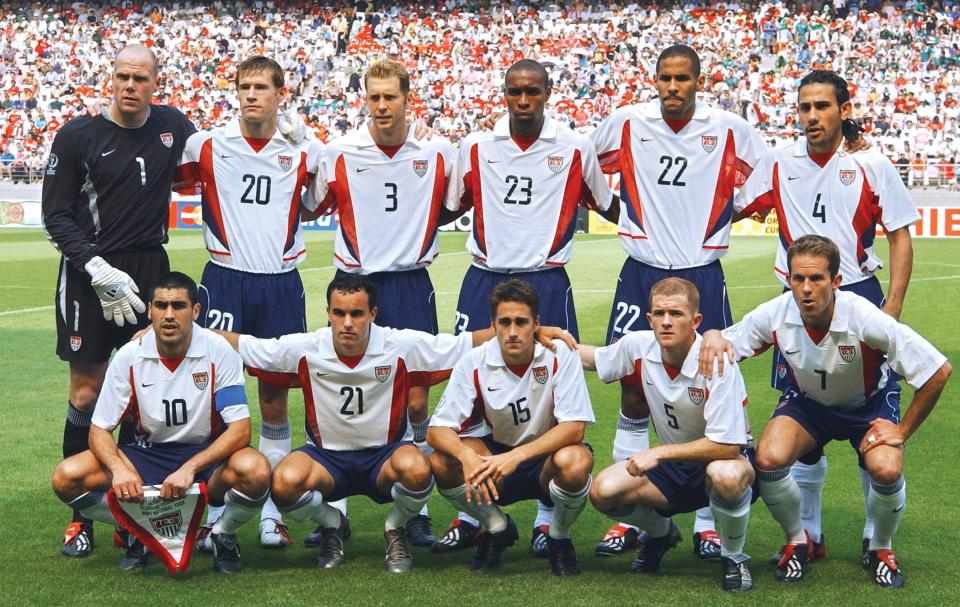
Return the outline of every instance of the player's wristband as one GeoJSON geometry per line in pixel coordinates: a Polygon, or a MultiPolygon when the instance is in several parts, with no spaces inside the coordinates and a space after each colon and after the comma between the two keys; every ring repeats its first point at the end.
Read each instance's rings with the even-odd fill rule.
{"type": "Polygon", "coordinates": [[[100,257],[98,256],[93,256],[84,266],[84,270],[92,277],[99,273],[112,269],[112,266],[100,257]]]}

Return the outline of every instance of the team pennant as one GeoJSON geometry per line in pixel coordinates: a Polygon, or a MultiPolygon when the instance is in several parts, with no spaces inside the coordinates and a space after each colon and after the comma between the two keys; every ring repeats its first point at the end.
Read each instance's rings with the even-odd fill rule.
{"type": "Polygon", "coordinates": [[[144,486],[144,504],[118,501],[113,489],[108,492],[107,499],[111,511],[122,526],[143,543],[167,568],[171,576],[185,573],[189,566],[200,521],[208,500],[206,486],[203,482],[193,484],[182,498],[171,500],[160,499],[160,486],[144,486]]]}

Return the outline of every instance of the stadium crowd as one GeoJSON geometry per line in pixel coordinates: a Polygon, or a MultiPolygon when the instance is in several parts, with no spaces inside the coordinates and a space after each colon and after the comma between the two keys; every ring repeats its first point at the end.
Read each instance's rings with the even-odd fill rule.
{"type": "Polygon", "coordinates": [[[756,122],[770,145],[783,145],[800,136],[795,123],[797,81],[812,68],[835,69],[849,81],[856,114],[872,144],[898,164],[902,178],[912,186],[957,187],[955,164],[960,151],[960,2],[911,0],[828,0],[824,2],[668,1],[658,5],[635,3],[597,5],[580,1],[524,4],[463,0],[408,3],[355,1],[323,5],[306,2],[175,2],[171,3],[93,2],[5,3],[0,10],[0,178],[27,181],[38,175],[57,128],[97,99],[108,97],[113,56],[127,43],[145,42],[160,56],[162,83],[157,100],[180,108],[201,129],[223,124],[237,113],[236,95],[231,95],[235,64],[254,53],[275,57],[285,69],[295,105],[318,136],[325,141],[351,129],[364,119],[360,83],[364,68],[379,57],[401,59],[413,74],[411,109],[419,117],[456,142],[493,111],[504,108],[500,87],[506,68],[522,56],[536,59],[551,68],[554,90],[548,107],[580,131],[591,131],[614,107],[646,100],[655,92],[650,83],[657,51],[675,42],[692,45],[703,57],[706,82],[703,99],[756,122]]]}

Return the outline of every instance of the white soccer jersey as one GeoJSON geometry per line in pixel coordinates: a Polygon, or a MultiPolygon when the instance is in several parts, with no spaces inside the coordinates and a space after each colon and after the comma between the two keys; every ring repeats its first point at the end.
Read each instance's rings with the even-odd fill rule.
{"type": "Polygon", "coordinates": [[[439,137],[418,141],[411,125],[403,146],[391,157],[378,146],[365,126],[330,143],[325,164],[325,178],[314,183],[314,197],[323,201],[320,212],[332,212],[336,207],[339,217],[334,252],[334,264],[341,270],[366,274],[384,271],[402,271],[428,266],[438,253],[437,235],[438,217],[446,194],[447,182],[456,162],[457,152],[447,140],[439,137]]]}
{"type": "Polygon", "coordinates": [[[334,348],[332,328],[326,327],[311,333],[285,335],[278,339],[260,339],[245,335],[240,338],[240,353],[245,364],[256,369],[297,375],[305,400],[305,427],[307,441],[318,447],[337,451],[378,448],[403,439],[409,386],[417,385],[428,386],[446,380],[454,366],[472,347],[472,334],[468,332],[456,337],[448,334],[433,335],[413,330],[398,330],[371,325],[368,346],[360,361],[354,366],[340,360],[334,348]]]}
{"type": "Polygon", "coordinates": [[[470,133],[461,146],[456,176],[446,203],[450,210],[474,208],[473,229],[466,246],[477,266],[498,272],[539,270],[566,265],[571,257],[578,206],[604,211],[608,209],[613,196],[600,169],[594,147],[588,139],[545,117],[539,138],[524,152],[511,137],[508,114],[500,118],[492,131],[470,133]]]}
{"type": "Polygon", "coordinates": [[[201,191],[205,245],[214,263],[239,270],[257,273],[276,273],[290,271],[305,258],[306,253],[300,220],[300,203],[312,211],[318,205],[307,189],[320,169],[324,145],[315,139],[306,139],[295,145],[290,143],[277,131],[259,151],[242,135],[238,119],[222,127],[196,133],[187,140],[176,179],[178,183],[198,184],[201,191]]]}
{"type": "Polygon", "coordinates": [[[698,373],[698,360],[702,338],[698,335],[681,368],[675,373],[666,367],[653,331],[639,331],[628,334],[615,343],[596,350],[595,358],[598,375],[603,382],[609,383],[623,379],[628,383],[642,388],[658,438],[662,443],[673,444],[690,442],[705,437],[717,443],[751,446],[753,441],[745,408],[747,398],[744,381],[737,364],[727,365],[722,376],[715,372],[710,380],[698,373]]]}
{"type": "Polygon", "coordinates": [[[862,406],[869,397],[887,385],[890,367],[917,390],[945,363],[946,358],[929,343],[910,328],[884,313],[866,299],[846,291],[835,290],[835,303],[833,317],[827,334],[817,343],[804,327],[800,313],[792,294],[788,292],[757,307],[736,324],[723,330],[724,337],[731,342],[737,357],[744,358],[759,354],[771,345],[777,345],[794,383],[807,397],[827,406],[850,409],[862,406]]]}
{"type": "Polygon", "coordinates": [[[224,338],[194,323],[191,343],[183,359],[172,372],[159,357],[154,333],[149,332],[139,341],[132,341],[124,345],[110,362],[92,419],[93,425],[112,432],[124,418],[131,417],[137,426],[137,433],[150,443],[171,443],[203,444],[211,442],[223,431],[224,425],[249,417],[241,359],[224,338]]]}
{"type": "Polygon", "coordinates": [[[431,419],[431,426],[446,427],[461,431],[470,425],[473,419],[482,418],[491,429],[493,438],[496,442],[514,447],[535,440],[560,422],[580,421],[592,424],[595,420],[579,356],[558,340],[556,354],[538,343],[534,347],[534,359],[521,377],[517,376],[504,361],[498,341],[494,339],[474,349],[458,363],[431,419]]]}
{"type": "Polygon", "coordinates": [[[772,153],[763,159],[738,195],[734,208],[739,214],[748,215],[775,210],[778,220],[780,241],[775,266],[776,275],[786,286],[788,273],[786,250],[795,239],[808,234],[826,236],[837,244],[841,253],[840,273],[844,284],[856,283],[871,277],[883,264],[874,251],[876,225],[879,220],[889,232],[907,226],[919,220],[920,216],[893,164],[879,153],[867,151],[850,154],[839,149],[822,168],[808,156],[806,141],[802,140],[772,153]]]}
{"type": "Polygon", "coordinates": [[[722,257],[728,248],[734,189],[741,185],[766,152],[766,148],[756,131],[739,116],[697,102],[693,118],[676,134],[662,117],[660,101],[644,104],[622,107],[611,114],[591,135],[604,171],[621,173],[621,209],[618,230],[624,250],[634,259],[659,268],[674,269],[706,265],[722,257]]]}

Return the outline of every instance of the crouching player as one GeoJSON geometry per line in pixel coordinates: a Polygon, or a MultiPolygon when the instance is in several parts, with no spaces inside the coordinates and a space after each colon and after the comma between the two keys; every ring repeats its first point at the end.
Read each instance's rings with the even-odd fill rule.
{"type": "Polygon", "coordinates": [[[432,464],[440,493],[457,509],[477,518],[485,529],[470,567],[474,570],[495,570],[500,564],[502,552],[519,538],[516,525],[500,507],[522,500],[537,499],[556,506],[547,539],[552,572],[559,576],[579,575],[580,571],[569,531],[586,504],[592,480],[593,454],[582,441],[586,424],[595,422],[579,356],[566,346],[557,344],[555,353],[535,342],[534,336],[539,327],[539,296],[530,284],[514,278],[495,287],[489,299],[496,338],[474,349],[459,362],[431,420],[427,441],[434,449],[432,464]],[[461,438],[457,433],[475,417],[481,417],[493,433],[483,438],[461,438]]]}
{"type": "Polygon", "coordinates": [[[750,558],[743,553],[753,493],[752,439],[745,411],[746,395],[742,377],[736,365],[709,381],[697,373],[701,337],[696,331],[701,321],[698,288],[681,278],[667,278],[655,284],[651,291],[647,318],[653,330],[629,333],[611,345],[602,348],[580,345],[585,368],[597,371],[601,380],[608,383],[623,379],[623,386],[647,402],[660,444],[603,470],[596,478],[590,496],[593,505],[604,514],[648,531],[632,567],[635,572],[656,572],[666,551],[680,542],[680,531],[670,518],[675,513],[692,512],[709,504],[719,528],[721,539],[722,588],[735,593],[751,589],[752,579],[746,563],[750,558]]]}
{"type": "MultiPolygon", "coordinates": [[[[225,504],[224,513],[211,532],[215,571],[234,574],[241,569],[236,530],[258,512],[268,496],[270,465],[264,457],[249,446],[251,427],[243,382],[241,359],[223,338],[195,324],[200,309],[195,282],[183,273],[171,272],[156,281],[148,309],[152,331],[122,347],[108,366],[104,388],[97,401],[90,433],[89,450],[61,461],[53,474],[53,489],[63,501],[92,519],[118,525],[107,504],[106,492],[112,487],[120,501],[143,501],[143,485],[160,485],[162,499],[180,499],[194,482],[206,481],[210,503],[225,504]],[[116,445],[110,433],[128,416],[137,422],[137,443],[116,445]]],[[[146,566],[150,552],[131,535],[120,569],[127,571],[146,566]]]]}

